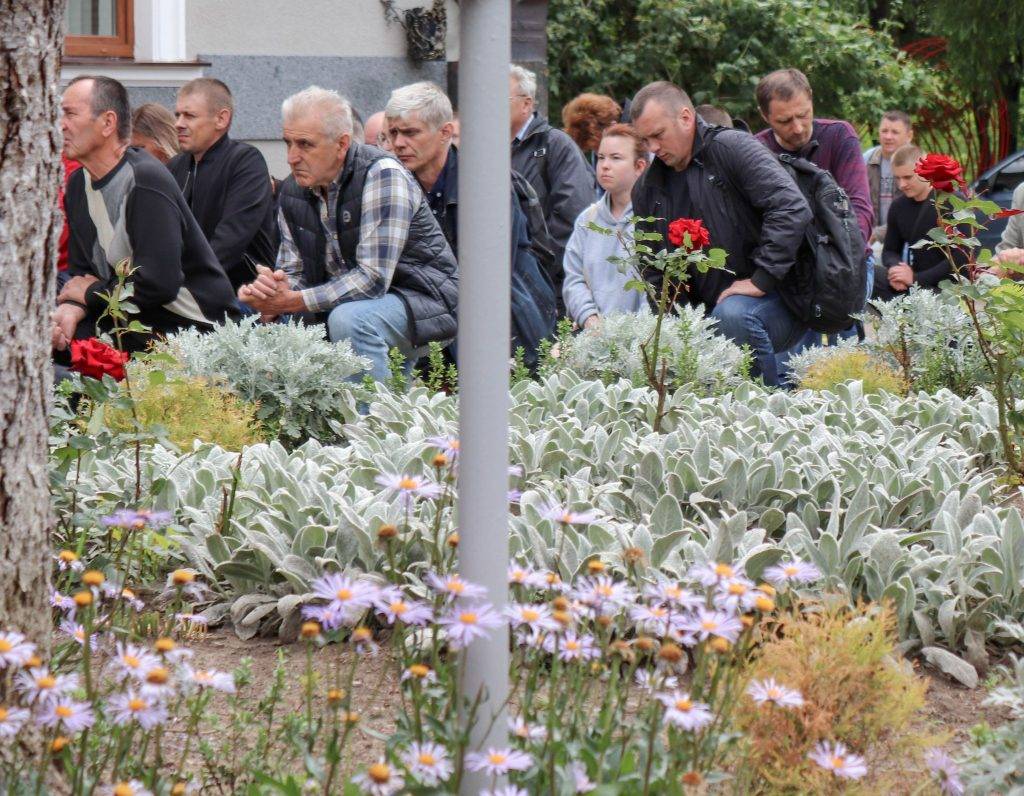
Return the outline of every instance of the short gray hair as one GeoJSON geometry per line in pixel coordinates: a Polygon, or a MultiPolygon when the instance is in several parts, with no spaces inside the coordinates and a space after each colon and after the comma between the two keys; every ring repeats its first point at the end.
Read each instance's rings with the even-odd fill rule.
{"type": "Polygon", "coordinates": [[[317,86],[311,86],[283,100],[282,106],[282,117],[285,121],[291,118],[313,115],[321,121],[325,135],[332,139],[338,139],[347,134],[351,136],[353,132],[353,119],[351,104],[337,92],[317,86]]]}
{"type": "Polygon", "coordinates": [[[453,111],[450,99],[435,83],[424,81],[400,87],[392,92],[385,108],[385,117],[391,119],[404,119],[411,113],[418,113],[421,121],[432,129],[437,130],[445,124],[453,121],[453,111]]]}
{"type": "Polygon", "coordinates": [[[510,75],[516,81],[520,91],[531,99],[536,100],[537,82],[537,77],[535,73],[517,64],[512,64],[510,67],[510,75]]]}

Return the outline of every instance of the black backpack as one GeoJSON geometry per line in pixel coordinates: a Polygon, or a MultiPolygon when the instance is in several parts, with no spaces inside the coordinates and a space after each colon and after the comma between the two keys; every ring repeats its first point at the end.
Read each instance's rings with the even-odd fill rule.
{"type": "Polygon", "coordinates": [[[555,285],[554,279],[556,266],[554,242],[548,230],[543,208],[536,192],[525,176],[511,169],[511,182],[513,190],[526,219],[531,244],[530,249],[544,272],[555,285]]]}
{"type": "Polygon", "coordinates": [[[866,299],[866,273],[865,242],[847,194],[837,183],[831,173],[803,158],[787,154],[779,154],[779,160],[789,172],[809,204],[813,215],[795,263],[779,286],[778,292],[790,311],[812,330],[824,333],[835,333],[850,327],[854,321],[851,315],[863,311],[866,299]]]}
{"type": "MultiPolygon", "coordinates": [[[[863,312],[866,300],[866,245],[847,194],[830,173],[805,158],[784,153],[777,156],[809,204],[813,216],[793,266],[776,289],[790,312],[813,331],[831,334],[847,329],[855,322],[851,314],[863,312]]],[[[725,127],[714,126],[707,132],[706,145],[710,144],[725,127]]]]}

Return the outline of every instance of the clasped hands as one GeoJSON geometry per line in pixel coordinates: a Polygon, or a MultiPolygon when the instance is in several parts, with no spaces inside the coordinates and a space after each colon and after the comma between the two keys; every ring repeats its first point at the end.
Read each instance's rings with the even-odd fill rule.
{"type": "Polygon", "coordinates": [[[262,321],[271,322],[281,314],[304,311],[305,305],[301,293],[291,289],[287,274],[282,271],[275,271],[263,265],[256,265],[257,277],[252,283],[241,286],[238,291],[238,300],[259,312],[262,321]]]}
{"type": "Polygon", "coordinates": [[[911,267],[905,262],[901,262],[896,265],[889,267],[887,273],[889,284],[894,291],[902,292],[908,290],[914,283],[914,273],[911,267]]]}
{"type": "Polygon", "coordinates": [[[51,316],[52,323],[51,336],[52,348],[59,351],[67,350],[74,336],[77,325],[85,318],[87,313],[84,307],[87,300],[86,292],[90,286],[99,281],[97,277],[90,275],[79,275],[71,278],[65,285],[57,297],[58,306],[51,316]]]}

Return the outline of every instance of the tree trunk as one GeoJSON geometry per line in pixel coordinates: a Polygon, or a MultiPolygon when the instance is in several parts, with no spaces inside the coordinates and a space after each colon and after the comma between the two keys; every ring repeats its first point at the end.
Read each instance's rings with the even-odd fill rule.
{"type": "Polygon", "coordinates": [[[61,220],[55,210],[60,179],[59,76],[66,0],[0,0],[0,275],[0,629],[18,629],[46,649],[50,630],[49,585],[52,562],[49,540],[51,521],[47,465],[48,411],[52,382],[49,314],[53,304],[56,254],[61,220]]]}

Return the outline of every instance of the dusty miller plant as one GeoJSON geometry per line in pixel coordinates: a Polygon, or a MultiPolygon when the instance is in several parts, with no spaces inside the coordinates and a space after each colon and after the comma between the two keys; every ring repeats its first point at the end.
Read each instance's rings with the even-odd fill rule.
{"type": "Polygon", "coordinates": [[[258,415],[286,444],[297,444],[310,437],[327,442],[338,437],[332,423],[343,421],[361,393],[361,385],[350,380],[368,370],[368,360],[355,354],[349,342],[332,343],[324,338],[322,328],[293,324],[261,324],[254,317],[237,322],[229,321],[206,335],[190,329],[168,339],[163,346],[188,374],[222,381],[245,400],[260,403],[258,415]]]}
{"type": "MultiPolygon", "coordinates": [[[[707,394],[722,392],[742,381],[745,368],[745,356],[742,350],[729,340],[714,333],[715,320],[707,317],[698,309],[686,305],[680,307],[678,316],[664,319],[662,329],[667,366],[666,378],[673,388],[687,387],[698,393],[707,394]]],[[[556,361],[556,369],[572,370],[584,379],[598,378],[607,383],[623,377],[638,386],[647,383],[641,342],[650,338],[656,322],[655,316],[647,312],[633,314],[611,314],[602,318],[601,323],[570,339],[556,361]]]]}

